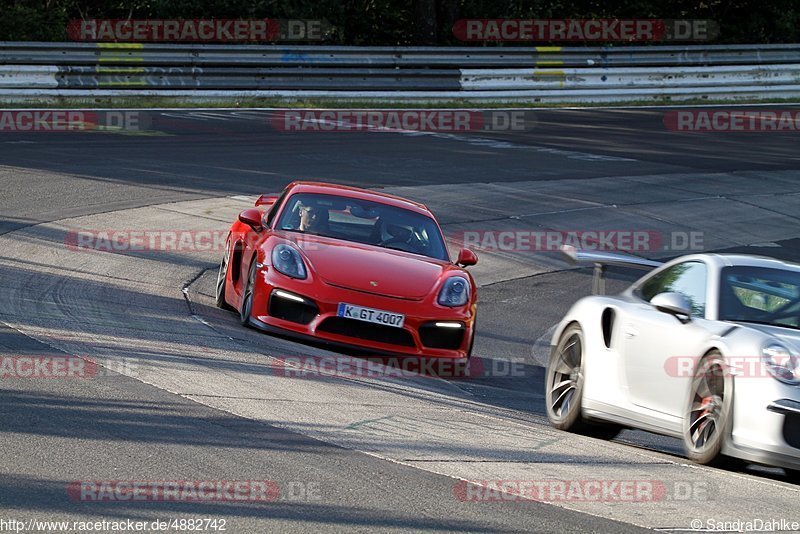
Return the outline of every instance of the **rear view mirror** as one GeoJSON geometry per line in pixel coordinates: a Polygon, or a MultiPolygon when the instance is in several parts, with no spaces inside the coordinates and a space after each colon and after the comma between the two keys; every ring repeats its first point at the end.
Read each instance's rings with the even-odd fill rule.
{"type": "Polygon", "coordinates": [[[461,249],[459,253],[458,258],[456,264],[464,267],[468,266],[475,265],[478,261],[477,255],[470,249],[461,249]]]}
{"type": "Polygon", "coordinates": [[[691,303],[683,294],[674,292],[661,293],[652,298],[650,302],[659,311],[673,315],[680,319],[683,318],[687,320],[691,317],[691,303]]]}
{"type": "Polygon", "coordinates": [[[260,232],[262,228],[262,213],[259,209],[251,208],[241,212],[238,217],[239,221],[251,227],[255,232],[260,232]]]}

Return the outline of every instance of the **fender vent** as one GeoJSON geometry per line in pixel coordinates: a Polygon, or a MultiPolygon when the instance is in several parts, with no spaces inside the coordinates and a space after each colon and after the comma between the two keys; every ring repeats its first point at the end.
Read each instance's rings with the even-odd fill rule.
{"type": "Polygon", "coordinates": [[[606,348],[610,348],[612,339],[613,329],[615,321],[615,311],[611,308],[606,308],[603,312],[601,318],[601,322],[603,338],[606,348]]]}

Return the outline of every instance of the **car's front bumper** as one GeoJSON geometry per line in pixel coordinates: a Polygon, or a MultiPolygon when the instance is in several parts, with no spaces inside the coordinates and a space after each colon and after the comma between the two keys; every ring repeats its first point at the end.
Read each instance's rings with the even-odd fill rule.
{"type": "Polygon", "coordinates": [[[723,453],[753,462],[793,469],[800,470],[800,387],[784,384],[771,377],[742,377],[735,380],[735,390],[731,439],[727,442],[723,453]]]}
{"type": "Polygon", "coordinates": [[[299,280],[290,279],[278,273],[262,270],[257,278],[252,323],[261,328],[353,348],[381,355],[399,355],[432,358],[465,359],[470,355],[474,325],[474,304],[456,308],[449,308],[432,303],[429,299],[418,301],[381,296],[328,285],[318,281],[312,284],[299,280]],[[378,325],[362,321],[337,317],[339,303],[344,303],[403,314],[405,320],[402,328],[378,325]],[[457,323],[461,326],[452,328],[457,323]],[[451,326],[436,326],[446,324],[451,326]]]}

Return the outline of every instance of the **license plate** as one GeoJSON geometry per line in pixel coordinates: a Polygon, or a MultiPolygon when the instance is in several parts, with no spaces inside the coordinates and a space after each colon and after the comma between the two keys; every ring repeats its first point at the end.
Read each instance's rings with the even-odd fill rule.
{"type": "Polygon", "coordinates": [[[337,314],[340,317],[352,319],[399,328],[403,327],[405,316],[403,315],[381,310],[358,306],[344,303],[339,303],[337,314]]]}

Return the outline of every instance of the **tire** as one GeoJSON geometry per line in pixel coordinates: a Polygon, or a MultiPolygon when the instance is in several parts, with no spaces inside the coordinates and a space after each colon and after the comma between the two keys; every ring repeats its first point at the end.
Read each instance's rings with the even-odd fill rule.
{"type": "Polygon", "coordinates": [[[794,469],[785,468],[784,470],[788,481],[789,481],[795,484],[800,484],[800,470],[794,469]]]}
{"type": "Polygon", "coordinates": [[[558,343],[551,352],[545,375],[545,400],[548,419],[555,428],[607,440],[615,438],[623,428],[615,424],[588,422],[582,417],[582,394],[585,381],[584,364],[584,340],[582,330],[577,324],[572,324],[562,334],[558,343]]]}
{"type": "Polygon", "coordinates": [[[581,403],[584,382],[583,349],[583,334],[581,328],[577,325],[570,325],[562,334],[558,343],[551,352],[545,375],[545,400],[548,419],[554,427],[565,431],[578,432],[583,424],[581,403]]]}
{"type": "Polygon", "coordinates": [[[470,338],[470,342],[466,357],[468,361],[472,358],[476,334],[476,314],[473,323],[472,328],[472,332],[470,338]]]}
{"type": "Polygon", "coordinates": [[[473,326],[470,338],[469,347],[465,358],[456,360],[454,364],[454,370],[451,378],[460,379],[469,378],[473,376],[473,372],[470,368],[470,366],[476,365],[472,357],[474,345],[476,329],[475,327],[475,323],[473,320],[473,326]]]}
{"type": "Polygon", "coordinates": [[[225,301],[225,293],[227,282],[227,274],[230,258],[230,239],[227,239],[225,246],[225,251],[219,267],[215,291],[215,305],[220,308],[230,310],[234,309],[225,301]]]}
{"type": "Polygon", "coordinates": [[[708,465],[722,462],[721,452],[723,443],[730,430],[733,395],[733,379],[725,364],[724,357],[717,351],[712,351],[701,359],[692,378],[684,416],[682,433],[686,457],[699,464],[708,465]]]}
{"type": "Polygon", "coordinates": [[[470,338],[470,342],[466,357],[463,361],[463,365],[456,365],[456,371],[454,374],[454,378],[468,378],[472,377],[474,372],[469,367],[472,366],[477,365],[472,357],[475,340],[476,329],[474,321],[472,331],[470,338]]]}
{"type": "Polygon", "coordinates": [[[242,325],[251,326],[251,318],[255,283],[256,271],[256,261],[255,257],[250,266],[249,272],[242,298],[240,313],[240,321],[242,325]]]}

